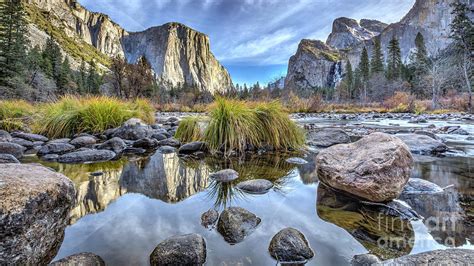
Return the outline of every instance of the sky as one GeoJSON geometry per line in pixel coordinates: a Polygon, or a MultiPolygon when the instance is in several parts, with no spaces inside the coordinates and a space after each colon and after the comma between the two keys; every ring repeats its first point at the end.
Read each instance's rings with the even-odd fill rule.
{"type": "Polygon", "coordinates": [[[363,18],[372,19],[377,19],[386,23],[398,22],[409,10],[416,0],[119,0],[78,0],[81,4],[90,10],[107,14],[116,22],[128,31],[141,31],[153,26],[161,25],[170,22],[179,22],[210,36],[211,50],[216,57],[227,69],[230,73],[234,84],[252,84],[258,81],[264,84],[286,75],[288,60],[294,54],[301,39],[319,39],[325,41],[331,30],[333,20],[341,16],[353,18],[359,20],[363,18]]]}

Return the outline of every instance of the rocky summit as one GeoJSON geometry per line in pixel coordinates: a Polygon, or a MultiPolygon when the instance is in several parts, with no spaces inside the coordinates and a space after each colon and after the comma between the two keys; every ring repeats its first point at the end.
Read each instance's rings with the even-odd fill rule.
{"type": "Polygon", "coordinates": [[[371,20],[363,19],[359,22],[354,19],[343,17],[335,19],[333,23],[332,30],[326,42],[330,46],[339,49],[346,49],[358,44],[364,41],[369,40],[378,35],[387,27],[387,24],[376,20],[371,20]]]}

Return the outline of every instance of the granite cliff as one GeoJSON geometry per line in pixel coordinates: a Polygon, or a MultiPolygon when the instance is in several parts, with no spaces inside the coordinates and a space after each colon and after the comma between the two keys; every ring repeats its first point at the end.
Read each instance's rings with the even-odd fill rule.
{"type": "Polygon", "coordinates": [[[30,32],[29,37],[32,45],[43,46],[50,35],[57,41],[65,55],[69,56],[73,67],[78,67],[81,60],[89,61],[94,60],[106,69],[110,63],[110,57],[123,56],[130,62],[135,63],[139,57],[143,56],[149,61],[158,80],[174,86],[186,84],[195,86],[201,90],[206,90],[212,93],[226,90],[232,86],[231,78],[227,71],[217,60],[211,52],[208,36],[179,23],[170,23],[157,27],[153,27],[142,32],[130,33],[114,22],[105,14],[90,11],[83,7],[75,0],[26,0],[26,7],[30,22],[30,32]]]}

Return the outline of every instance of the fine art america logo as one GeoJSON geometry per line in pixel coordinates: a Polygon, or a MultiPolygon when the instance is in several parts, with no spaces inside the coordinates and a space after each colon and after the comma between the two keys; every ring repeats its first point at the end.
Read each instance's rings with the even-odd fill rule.
{"type": "Polygon", "coordinates": [[[456,226],[460,220],[460,216],[456,215],[449,211],[446,215],[432,216],[424,219],[423,222],[419,223],[410,222],[396,217],[386,216],[380,213],[378,216],[378,230],[382,233],[377,241],[377,245],[381,248],[388,248],[400,250],[413,247],[415,243],[415,233],[409,234],[406,232],[413,232],[417,229],[424,230],[419,227],[425,227],[425,229],[432,237],[432,239],[424,239],[418,240],[417,245],[433,245],[428,243],[434,241],[447,247],[456,247],[456,240],[453,235],[457,231],[456,226]]]}

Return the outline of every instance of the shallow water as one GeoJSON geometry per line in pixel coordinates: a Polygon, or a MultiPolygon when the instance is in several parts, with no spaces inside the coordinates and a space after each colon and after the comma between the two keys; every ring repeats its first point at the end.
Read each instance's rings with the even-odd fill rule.
{"type": "MultiPolygon", "coordinates": [[[[372,252],[386,259],[439,248],[456,247],[472,248],[474,227],[473,212],[474,184],[474,158],[468,155],[439,158],[417,156],[412,176],[426,179],[443,187],[448,187],[447,192],[435,197],[418,197],[404,200],[426,219],[415,221],[404,221],[383,215],[346,199],[319,184],[315,171],[314,155],[306,155],[307,164],[299,166],[286,163],[285,159],[293,155],[287,154],[271,155],[225,161],[214,158],[208,158],[202,161],[190,161],[181,159],[175,154],[162,154],[158,152],[146,158],[125,158],[119,161],[93,164],[69,165],[41,162],[63,173],[72,179],[76,186],[77,194],[77,206],[73,209],[71,223],[66,229],[64,240],[55,260],[80,252],[92,252],[99,255],[110,265],[147,265],[150,253],[159,242],[171,236],[189,233],[199,233],[207,240],[207,265],[272,265],[276,264],[267,251],[271,238],[280,230],[286,227],[293,227],[304,233],[316,255],[306,265],[347,265],[354,255],[372,252]],[[200,225],[200,215],[212,207],[220,211],[227,206],[239,206],[251,211],[263,220],[258,228],[241,243],[234,245],[229,245],[215,229],[207,229],[200,225]],[[275,183],[274,189],[263,195],[246,194],[234,187],[238,182],[254,178],[265,178],[275,183]],[[216,183],[208,177],[209,173],[225,168],[232,168],[239,172],[241,178],[229,184],[216,183]]],[[[26,161],[37,161],[33,156],[26,161]]]]}

